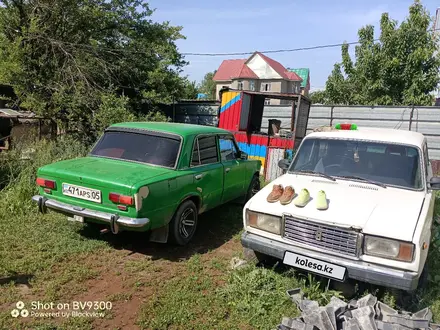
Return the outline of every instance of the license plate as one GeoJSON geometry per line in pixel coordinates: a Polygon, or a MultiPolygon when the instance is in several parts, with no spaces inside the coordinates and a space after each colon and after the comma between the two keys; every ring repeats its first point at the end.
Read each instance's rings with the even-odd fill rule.
{"type": "Polygon", "coordinates": [[[84,221],[84,217],[76,215],[73,215],[73,217],[68,217],[69,222],[70,221],[83,223],[84,221]]]}
{"type": "Polygon", "coordinates": [[[63,187],[62,191],[64,195],[73,197],[98,203],[101,203],[101,191],[74,185],[63,183],[63,187]]]}
{"type": "Polygon", "coordinates": [[[285,252],[283,263],[285,264],[308,271],[314,273],[333,279],[340,281],[344,281],[346,270],[346,268],[341,266],[319,260],[287,251],[285,252]]]}

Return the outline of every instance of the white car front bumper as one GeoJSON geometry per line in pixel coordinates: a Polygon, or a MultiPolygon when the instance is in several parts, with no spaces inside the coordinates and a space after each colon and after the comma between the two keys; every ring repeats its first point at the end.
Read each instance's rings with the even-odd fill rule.
{"type": "Polygon", "coordinates": [[[299,247],[270,239],[246,231],[242,234],[241,241],[243,246],[266,255],[282,260],[287,251],[341,266],[346,267],[346,277],[364,282],[387,287],[400,289],[408,291],[412,291],[416,289],[418,285],[420,274],[416,272],[409,271],[405,271],[368,263],[364,261],[347,259],[348,258],[333,256],[329,254],[322,253],[299,247]]]}

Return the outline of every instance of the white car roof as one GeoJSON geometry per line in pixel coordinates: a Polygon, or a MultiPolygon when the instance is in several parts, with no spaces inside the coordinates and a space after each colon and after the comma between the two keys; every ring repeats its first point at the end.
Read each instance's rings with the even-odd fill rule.
{"type": "Polygon", "coordinates": [[[381,142],[388,142],[416,146],[421,148],[425,138],[423,134],[407,130],[381,128],[361,127],[357,127],[357,130],[336,130],[321,132],[314,132],[309,134],[304,138],[310,138],[314,137],[319,138],[350,139],[363,140],[367,140],[381,142]]]}

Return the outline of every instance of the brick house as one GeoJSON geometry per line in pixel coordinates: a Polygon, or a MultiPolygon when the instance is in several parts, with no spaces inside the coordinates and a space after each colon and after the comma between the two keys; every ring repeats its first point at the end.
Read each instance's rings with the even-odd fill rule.
{"type": "MultiPolygon", "coordinates": [[[[276,93],[290,93],[299,94],[301,91],[302,78],[298,76],[295,72],[288,71],[283,65],[276,61],[259,52],[256,52],[247,59],[224,60],[221,64],[213,78],[216,83],[216,95],[218,100],[220,89],[224,86],[234,89],[243,90],[275,92],[276,93]]],[[[266,99],[266,104],[278,105],[281,104],[288,104],[289,100],[266,99]]]]}

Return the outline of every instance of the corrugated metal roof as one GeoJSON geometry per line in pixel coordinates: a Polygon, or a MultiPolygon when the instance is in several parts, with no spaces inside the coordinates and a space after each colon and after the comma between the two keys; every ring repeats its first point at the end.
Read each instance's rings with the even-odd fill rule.
{"type": "Polygon", "coordinates": [[[270,65],[282,78],[287,80],[298,81],[302,80],[302,78],[294,72],[293,73],[295,74],[290,74],[289,72],[282,64],[275,60],[259,52],[254,53],[257,54],[266,61],[266,63],[270,65]]]}
{"type": "Polygon", "coordinates": [[[21,113],[11,109],[0,109],[0,113],[5,115],[13,117],[20,116],[21,116],[21,113]]]}
{"type": "Polygon", "coordinates": [[[302,80],[301,85],[301,87],[306,88],[308,79],[309,78],[310,70],[309,68],[296,68],[292,69],[288,69],[288,71],[296,73],[302,80]]]}
{"type": "Polygon", "coordinates": [[[24,111],[20,112],[12,109],[1,108],[3,109],[0,109],[0,117],[5,118],[25,119],[30,119],[28,120],[35,119],[49,119],[51,118],[47,118],[36,116],[36,114],[32,112],[28,111],[24,111]]]}
{"type": "Polygon", "coordinates": [[[242,78],[259,79],[258,75],[257,75],[248,67],[246,63],[256,54],[260,56],[270,66],[284,79],[294,81],[299,81],[304,80],[296,72],[292,71],[288,71],[282,64],[263,54],[259,52],[256,52],[247,59],[238,59],[224,60],[218,69],[213,78],[214,81],[228,81],[233,79],[242,78]]]}
{"type": "Polygon", "coordinates": [[[247,78],[258,79],[258,76],[244,63],[248,60],[244,59],[235,59],[233,60],[224,60],[218,69],[213,78],[214,81],[228,81],[237,78],[247,78]]]}

